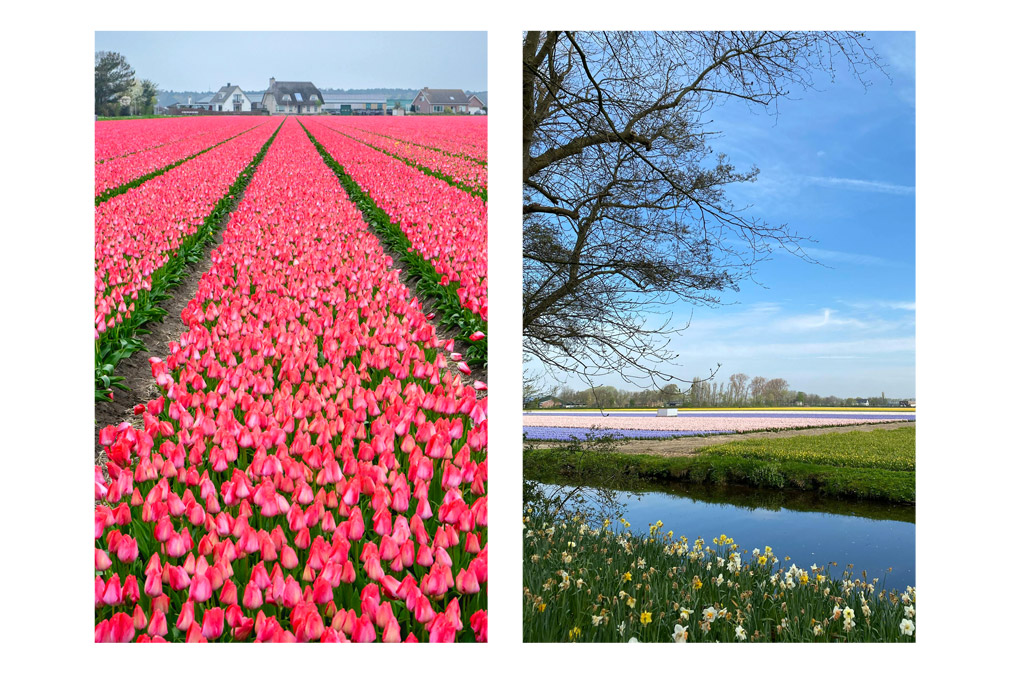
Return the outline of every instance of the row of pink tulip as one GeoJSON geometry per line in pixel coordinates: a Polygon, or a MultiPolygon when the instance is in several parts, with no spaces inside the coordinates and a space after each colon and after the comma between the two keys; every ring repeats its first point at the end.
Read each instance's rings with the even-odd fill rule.
{"type": "Polygon", "coordinates": [[[176,252],[185,239],[194,234],[237,178],[280,124],[280,118],[272,120],[121,195],[99,204],[95,211],[95,339],[131,316],[139,293],[151,290],[153,276],[176,252]]]}
{"type": "Polygon", "coordinates": [[[449,117],[407,117],[372,117],[354,118],[352,124],[361,130],[439,150],[447,154],[458,155],[476,162],[487,163],[487,116],[449,117]]]}
{"type": "Polygon", "coordinates": [[[182,318],[187,329],[165,359],[151,357],[151,370],[162,396],[134,409],[138,423],[104,427],[99,436],[108,457],[108,479],[95,469],[95,641],[420,641],[487,640],[487,402],[447,371],[446,349],[373,235],[299,125],[285,123],[258,168],[182,318]]]}
{"type": "Polygon", "coordinates": [[[155,148],[110,160],[95,166],[95,196],[160,170],[181,160],[196,154],[264,123],[267,120],[260,118],[240,117],[231,119],[231,123],[200,134],[155,148]]]}
{"type": "Polygon", "coordinates": [[[464,186],[486,192],[488,187],[487,166],[461,157],[402,140],[395,140],[385,136],[360,130],[352,126],[358,122],[337,118],[330,123],[333,128],[367,144],[451,178],[464,186]]]}
{"type": "Polygon", "coordinates": [[[413,250],[430,262],[441,276],[443,284],[459,282],[457,292],[461,305],[487,320],[487,204],[481,199],[425,174],[397,160],[347,137],[332,129],[333,121],[308,118],[304,122],[306,127],[348,174],[402,230],[410,242],[413,250]]]}
{"type": "Polygon", "coordinates": [[[95,163],[104,162],[133,153],[145,151],[234,125],[236,117],[190,117],[184,118],[146,119],[140,120],[111,120],[95,122],[95,163]]]}

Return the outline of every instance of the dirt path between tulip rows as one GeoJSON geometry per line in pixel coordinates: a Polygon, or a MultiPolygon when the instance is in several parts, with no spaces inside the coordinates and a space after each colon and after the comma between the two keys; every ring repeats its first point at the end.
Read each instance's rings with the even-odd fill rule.
{"type": "MultiPolygon", "coordinates": [[[[144,327],[151,333],[139,336],[148,350],[137,352],[117,365],[115,374],[123,376],[130,391],[114,390],[114,401],[95,403],[95,453],[97,462],[100,455],[104,462],[105,455],[98,439],[99,431],[107,425],[117,425],[125,420],[142,428],[142,418],[134,415],[132,409],[136,404],[145,403],[159,395],[159,390],[151,374],[149,358],[155,356],[165,359],[169,353],[169,342],[177,341],[186,329],[181,317],[181,312],[195,295],[202,275],[211,267],[211,251],[221,244],[223,231],[231,216],[230,212],[223,221],[223,225],[206,243],[200,261],[187,269],[187,274],[181,283],[168,291],[170,298],[159,305],[169,313],[159,322],[150,323],[144,327]]],[[[244,192],[237,197],[240,202],[244,192]]]]}
{"type": "MultiPolygon", "coordinates": [[[[739,441],[758,439],[774,439],[787,437],[812,436],[833,433],[858,432],[869,432],[875,430],[893,430],[899,428],[915,428],[915,421],[894,421],[895,422],[861,424],[857,425],[808,428],[790,430],[751,432],[721,435],[689,436],[660,439],[646,439],[630,440],[620,445],[617,449],[620,453],[665,456],[686,456],[695,454],[705,447],[739,441]]],[[[535,447],[545,448],[553,443],[547,442],[527,442],[535,447]]]]}
{"type": "MultiPolygon", "coordinates": [[[[457,326],[447,327],[441,324],[443,313],[435,306],[427,308],[425,304],[425,298],[417,292],[417,286],[419,279],[409,277],[410,271],[405,263],[400,258],[398,254],[387,249],[380,234],[375,229],[373,224],[365,213],[359,209],[360,214],[367,225],[370,233],[374,236],[382,249],[391,258],[393,267],[401,272],[399,281],[408,287],[412,296],[416,297],[424,312],[435,314],[429,322],[434,326],[436,334],[440,340],[455,339],[461,339],[465,337],[457,326]]],[[[462,383],[471,386],[478,380],[487,382],[487,366],[482,367],[475,365],[470,366],[471,374],[466,374],[459,370],[457,361],[448,360],[448,368],[454,374],[458,374],[462,383]]],[[[487,390],[475,392],[478,400],[487,396],[487,390]]],[[[350,139],[371,147],[362,141],[337,131],[350,139]]],[[[349,194],[345,192],[346,197],[354,203],[349,194]]],[[[371,148],[376,151],[383,152],[375,147],[371,148]]],[[[391,224],[397,224],[390,218],[391,224]]],[[[303,125],[303,130],[308,132],[303,125]]]]}
{"type": "MultiPolygon", "coordinates": [[[[95,404],[96,422],[94,436],[96,462],[104,463],[105,455],[98,438],[99,431],[107,425],[117,425],[125,420],[142,428],[141,418],[134,415],[132,409],[137,404],[146,403],[159,395],[159,390],[150,371],[149,357],[155,356],[166,358],[169,352],[169,343],[178,340],[186,328],[181,318],[181,312],[195,295],[202,275],[211,267],[211,251],[222,243],[223,226],[207,243],[202,259],[191,268],[182,283],[168,291],[172,297],[160,305],[169,312],[163,320],[146,326],[150,334],[139,336],[148,350],[138,352],[117,364],[116,374],[123,376],[130,391],[115,390],[113,401],[95,404]]],[[[459,371],[456,363],[450,360],[449,367],[455,373],[459,373],[461,380],[470,385],[477,379],[486,380],[486,370],[474,367],[470,376],[459,371]]],[[[456,336],[437,323],[440,316],[436,315],[433,321],[439,338],[446,339],[456,336]]],[[[415,293],[416,281],[408,282],[401,278],[423,305],[423,298],[415,293]]],[[[394,267],[402,270],[402,277],[407,272],[394,256],[394,267]]],[[[477,391],[478,398],[486,396],[486,391],[477,391]]],[[[230,220],[230,213],[224,224],[230,220]]]]}
{"type": "MultiPolygon", "coordinates": [[[[169,352],[169,343],[178,340],[186,328],[181,318],[181,312],[195,295],[202,275],[212,266],[210,251],[221,244],[223,232],[231,218],[231,212],[223,220],[221,228],[207,241],[201,261],[188,269],[188,274],[180,284],[168,291],[171,297],[160,305],[169,313],[161,321],[144,326],[151,333],[138,336],[148,349],[134,354],[117,365],[115,374],[123,376],[130,391],[114,390],[114,401],[95,403],[94,443],[96,464],[105,464],[105,453],[99,442],[99,431],[108,425],[117,425],[125,421],[142,428],[141,418],[133,414],[133,406],[145,403],[159,395],[159,390],[150,371],[149,357],[155,356],[166,358],[169,352]]],[[[486,368],[473,367],[470,376],[459,371],[457,363],[450,360],[448,364],[451,371],[458,374],[465,384],[472,385],[477,379],[486,381],[486,368]]],[[[406,280],[407,270],[395,255],[389,255],[393,261],[393,266],[401,271],[401,280],[424,307],[424,298],[416,293],[417,280],[406,280]]],[[[437,311],[432,321],[439,339],[459,337],[458,330],[448,330],[438,322],[442,316],[437,311]]],[[[487,390],[477,392],[478,399],[487,396],[487,390]]],[[[370,232],[382,243],[369,224],[370,232]]],[[[244,196],[244,191],[237,196],[240,203],[244,196]]]]}

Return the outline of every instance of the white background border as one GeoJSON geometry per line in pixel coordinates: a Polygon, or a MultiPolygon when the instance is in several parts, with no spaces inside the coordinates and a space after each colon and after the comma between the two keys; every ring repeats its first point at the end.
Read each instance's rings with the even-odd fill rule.
{"type": "Polygon", "coordinates": [[[99,670],[114,667],[179,671],[230,668],[393,666],[476,669],[533,666],[539,669],[677,667],[691,664],[835,670],[981,662],[993,656],[1005,629],[1005,504],[998,498],[1006,465],[1005,413],[994,383],[1007,373],[1004,282],[1007,215],[995,201],[1005,193],[1006,124],[1002,78],[995,77],[1004,24],[971,1],[945,6],[943,14],[920,3],[847,2],[843,4],[725,2],[708,4],[625,2],[367,2],[208,3],[178,0],[164,3],[114,2],[6,10],[4,56],[8,101],[4,111],[3,343],[5,347],[3,501],[5,515],[3,624],[8,668],[99,670]],[[432,649],[374,648],[236,647],[173,648],[170,655],[93,646],[91,589],[92,339],[92,79],[94,30],[488,30],[490,116],[490,485],[491,548],[489,621],[491,645],[432,649]],[[520,43],[522,27],[637,29],[819,28],[917,31],[917,170],[918,444],[917,644],[910,646],[841,646],[844,650],[797,646],[657,646],[631,651],[621,646],[521,645],[521,415],[520,43]],[[955,370],[948,363],[968,360],[973,366],[955,370]]]}

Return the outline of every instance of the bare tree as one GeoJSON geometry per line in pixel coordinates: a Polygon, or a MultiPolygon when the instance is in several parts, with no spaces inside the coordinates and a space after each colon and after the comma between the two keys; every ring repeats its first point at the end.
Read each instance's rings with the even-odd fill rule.
{"type": "Polygon", "coordinates": [[[751,404],[758,405],[763,404],[767,379],[760,376],[756,376],[751,379],[749,389],[751,404]]]}
{"type": "Polygon", "coordinates": [[[776,101],[793,87],[812,87],[816,71],[835,72],[836,66],[847,67],[859,78],[879,63],[863,34],[844,32],[675,32],[671,33],[547,32],[529,31],[523,43],[524,350],[554,374],[574,374],[588,382],[599,374],[619,372],[627,382],[655,388],[677,378],[664,371],[677,357],[669,348],[669,336],[687,326],[671,326],[669,305],[676,301],[707,305],[719,304],[720,292],[734,289],[778,247],[805,258],[800,237],[786,227],[751,218],[726,197],[725,186],[756,179],[758,169],[737,170],[724,155],[712,156],[708,112],[712,106],[735,98],[774,112],[776,101]]]}
{"type": "Polygon", "coordinates": [[[730,394],[732,399],[731,404],[737,406],[741,406],[745,404],[747,400],[747,383],[750,377],[743,373],[737,373],[730,376],[730,394]]]}
{"type": "Polygon", "coordinates": [[[781,378],[775,378],[765,382],[763,391],[765,403],[774,406],[779,406],[785,403],[789,392],[787,381],[781,378]]]}

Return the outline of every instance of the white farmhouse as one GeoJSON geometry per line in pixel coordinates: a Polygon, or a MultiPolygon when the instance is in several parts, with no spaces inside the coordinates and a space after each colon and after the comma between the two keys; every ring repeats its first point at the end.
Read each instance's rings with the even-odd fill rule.
{"type": "Polygon", "coordinates": [[[209,109],[213,111],[244,112],[251,112],[251,103],[249,99],[244,93],[239,86],[228,83],[226,86],[220,88],[218,92],[213,96],[209,102],[209,109]]]}

